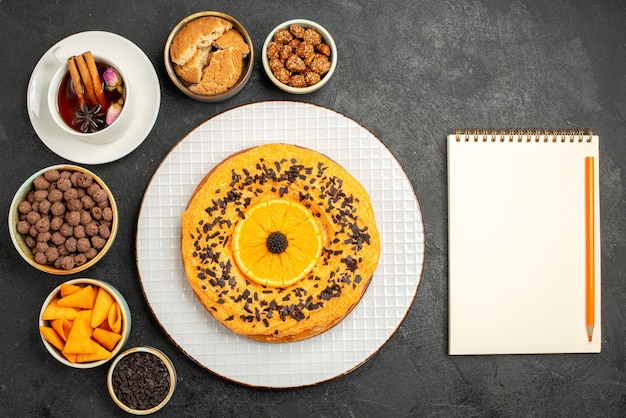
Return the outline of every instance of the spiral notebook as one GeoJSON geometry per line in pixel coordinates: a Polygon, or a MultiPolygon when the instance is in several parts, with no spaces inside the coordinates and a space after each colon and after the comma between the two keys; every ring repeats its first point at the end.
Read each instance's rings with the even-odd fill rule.
{"type": "Polygon", "coordinates": [[[601,352],[599,163],[599,137],[588,131],[498,130],[458,130],[447,138],[448,154],[449,234],[449,355],[570,353],[601,352]]]}

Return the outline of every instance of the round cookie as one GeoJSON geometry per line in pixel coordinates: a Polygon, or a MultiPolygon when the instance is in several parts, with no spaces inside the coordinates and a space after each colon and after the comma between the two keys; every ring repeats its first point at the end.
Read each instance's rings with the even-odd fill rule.
{"type": "Polygon", "coordinates": [[[202,95],[213,95],[223,93],[237,83],[243,71],[244,63],[241,50],[234,48],[229,48],[224,50],[217,50],[211,53],[208,66],[202,72],[202,79],[196,84],[192,84],[188,87],[193,92],[202,95]]]}
{"type": "Polygon", "coordinates": [[[181,250],[186,276],[195,294],[210,314],[233,332],[261,341],[274,342],[296,341],[318,335],[340,322],[358,303],[368,286],[380,258],[380,239],[370,198],[362,185],[341,166],[324,155],[312,150],[287,144],[267,144],[245,150],[227,158],[206,175],[193,194],[182,217],[181,250]]]}
{"type": "Polygon", "coordinates": [[[175,64],[182,65],[186,64],[196,53],[197,49],[202,48],[209,48],[215,40],[219,38],[224,32],[232,28],[232,24],[224,19],[216,17],[201,17],[190,21],[175,36],[170,47],[170,58],[175,64]]]}

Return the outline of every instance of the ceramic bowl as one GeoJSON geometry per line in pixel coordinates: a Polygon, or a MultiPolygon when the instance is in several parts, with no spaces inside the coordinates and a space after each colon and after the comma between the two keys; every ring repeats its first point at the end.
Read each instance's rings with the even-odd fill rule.
{"type": "MultiPolygon", "coordinates": [[[[94,361],[80,362],[71,362],[61,351],[45,338],[40,328],[40,335],[45,347],[54,358],[61,363],[74,368],[83,369],[94,368],[106,363],[115,357],[123,348],[129,338],[131,327],[131,313],[128,305],[122,294],[114,287],[110,284],[101,280],[86,278],[78,278],[64,282],[64,285],[75,285],[81,287],[85,287],[91,285],[95,290],[101,288],[105,290],[108,294],[112,296],[113,300],[120,307],[121,319],[121,337],[112,350],[109,358],[94,361]]],[[[46,298],[41,308],[39,316],[39,327],[51,327],[51,321],[43,319],[46,308],[53,300],[61,297],[61,285],[58,285],[46,298]]]]}
{"type": "Polygon", "coordinates": [[[177,382],[176,372],[172,362],[165,354],[156,348],[146,346],[129,348],[121,354],[111,363],[107,376],[107,385],[109,393],[116,405],[126,412],[138,415],[145,415],[153,413],[163,408],[173,395],[177,382]],[[145,387],[142,383],[151,380],[153,387],[158,386],[150,391],[149,396],[155,396],[154,400],[149,400],[142,406],[135,405],[130,399],[140,399],[146,394],[142,391],[135,396],[127,396],[125,391],[131,391],[145,387]],[[166,380],[162,380],[163,367],[167,370],[169,381],[169,387],[165,386],[166,380]],[[133,360],[131,356],[139,356],[143,356],[143,363],[138,364],[138,360],[133,360]],[[131,386],[123,388],[119,387],[120,385],[131,386]],[[157,375],[152,375],[153,371],[157,371],[157,375]],[[140,372],[133,370],[135,366],[140,372]],[[145,361],[149,357],[152,361],[145,361]],[[123,373],[125,379],[120,378],[123,373]],[[136,378],[139,382],[131,380],[136,378]]]}
{"type": "Polygon", "coordinates": [[[231,16],[220,12],[212,11],[204,11],[190,15],[179,22],[170,33],[166,41],[164,51],[164,61],[166,70],[172,82],[182,93],[191,98],[203,102],[218,102],[226,100],[237,94],[245,87],[249,80],[252,73],[254,61],[254,50],[252,40],[247,30],[241,23],[231,16]],[[181,79],[176,73],[174,68],[175,66],[170,57],[170,47],[175,37],[184,26],[193,20],[198,18],[211,16],[224,19],[232,23],[234,29],[238,30],[249,47],[249,53],[244,59],[244,66],[242,74],[238,81],[225,92],[213,95],[203,95],[195,93],[188,88],[188,83],[181,79]]]}
{"type": "MultiPolygon", "coordinates": [[[[28,178],[19,188],[14,196],[10,206],[8,223],[11,239],[15,247],[22,258],[32,266],[46,273],[58,275],[68,275],[77,273],[85,270],[94,265],[101,260],[113,244],[117,232],[118,224],[118,215],[116,203],[112,193],[103,180],[92,172],[86,169],[75,165],[62,164],[52,166],[39,170],[28,178]],[[26,200],[29,194],[33,189],[35,180],[42,176],[49,170],[57,170],[61,172],[65,171],[82,173],[90,175],[97,184],[106,192],[112,213],[112,220],[109,229],[109,235],[103,247],[97,250],[97,254],[92,258],[80,261],[81,264],[68,269],[58,268],[53,265],[37,262],[31,246],[33,242],[30,238],[27,238],[29,234],[23,234],[19,232],[18,224],[20,221],[20,204],[26,200]]],[[[49,231],[54,232],[53,228],[49,231]]]]}
{"type": "Polygon", "coordinates": [[[318,90],[328,83],[334,72],[337,66],[338,58],[336,45],[331,35],[324,27],[317,23],[306,19],[292,19],[280,24],[270,31],[263,45],[262,52],[262,61],[263,67],[267,75],[274,85],[287,92],[293,94],[307,94],[318,90]],[[288,29],[293,24],[297,24],[306,29],[310,28],[314,29],[321,35],[323,43],[326,43],[330,48],[330,64],[331,62],[330,70],[322,76],[320,81],[315,84],[305,87],[293,87],[278,80],[271,70],[267,53],[268,46],[273,40],[276,33],[279,29],[288,29]]]}

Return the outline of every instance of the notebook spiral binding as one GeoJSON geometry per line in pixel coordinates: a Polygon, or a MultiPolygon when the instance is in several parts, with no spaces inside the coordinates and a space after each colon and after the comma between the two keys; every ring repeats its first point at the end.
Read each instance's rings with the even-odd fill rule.
{"type": "Polygon", "coordinates": [[[591,128],[579,129],[512,129],[508,128],[502,129],[457,129],[455,131],[456,141],[475,142],[571,142],[591,142],[593,134],[591,128]]]}

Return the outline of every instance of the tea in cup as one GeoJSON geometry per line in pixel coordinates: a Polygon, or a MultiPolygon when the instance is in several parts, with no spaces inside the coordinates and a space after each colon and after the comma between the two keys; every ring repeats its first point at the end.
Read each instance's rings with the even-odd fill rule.
{"type": "Polygon", "coordinates": [[[49,87],[48,96],[48,106],[53,119],[59,127],[72,136],[90,143],[102,144],[111,142],[119,138],[126,128],[125,120],[129,120],[128,111],[128,87],[125,82],[125,78],[119,68],[105,58],[93,55],[90,51],[66,58],[63,51],[58,48],[53,52],[57,60],[62,64],[53,77],[49,87]]]}

